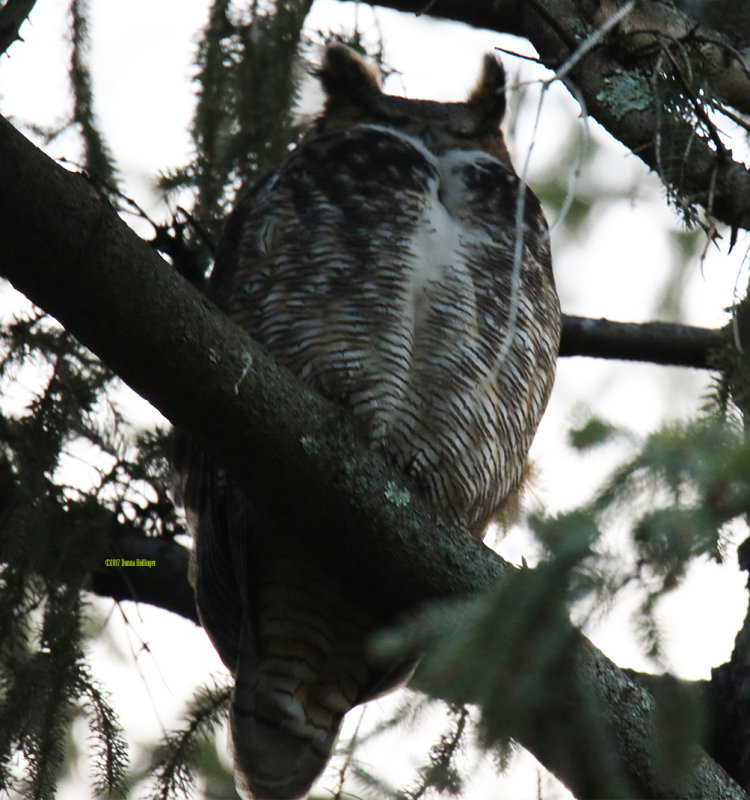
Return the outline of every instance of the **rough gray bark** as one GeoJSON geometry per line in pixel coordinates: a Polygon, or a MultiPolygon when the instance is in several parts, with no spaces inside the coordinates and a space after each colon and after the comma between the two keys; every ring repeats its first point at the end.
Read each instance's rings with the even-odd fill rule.
{"type": "MultiPolygon", "coordinates": [[[[229,468],[254,501],[301,517],[317,531],[311,545],[346,563],[353,587],[389,599],[394,614],[432,599],[463,595],[492,586],[512,569],[488,548],[435,518],[379,457],[362,449],[349,415],[303,388],[264,356],[257,346],[186,283],[119,219],[82,176],[68,173],[35,148],[6,121],[0,119],[0,272],[94,351],[128,383],[229,468]]],[[[519,740],[580,797],[740,798],[746,795],[698,748],[687,771],[668,780],[658,772],[653,754],[653,704],[645,690],[635,685],[573,628],[568,629],[570,671],[558,675],[545,713],[519,740]],[[613,766],[609,746],[603,750],[598,727],[573,724],[574,715],[585,708],[598,719],[617,755],[613,766]]]]}
{"type": "MultiPolygon", "coordinates": [[[[647,104],[643,98],[629,106],[615,101],[612,82],[633,74],[629,70],[634,48],[644,43],[625,35],[617,25],[603,46],[594,47],[581,57],[563,78],[564,84],[584,100],[589,113],[659,175],[670,191],[685,203],[700,205],[717,218],[734,227],[750,228],[750,174],[743,164],[731,160],[731,151],[718,149],[708,135],[698,133],[690,123],[653,100],[647,104]],[[622,42],[633,43],[633,49],[617,47],[622,42]]],[[[524,30],[547,64],[558,67],[574,54],[579,46],[609,15],[604,7],[612,3],[598,4],[582,0],[554,0],[542,3],[535,0],[526,0],[523,5],[524,30]]],[[[648,21],[656,25],[668,25],[657,13],[665,6],[655,3],[645,3],[653,12],[648,21]]],[[[665,39],[673,38],[677,32],[668,28],[663,35],[665,39]]],[[[673,66],[667,61],[659,69],[671,71],[673,66]]],[[[649,60],[643,66],[655,69],[649,60]]],[[[621,25],[629,24],[627,15],[621,25]]]]}

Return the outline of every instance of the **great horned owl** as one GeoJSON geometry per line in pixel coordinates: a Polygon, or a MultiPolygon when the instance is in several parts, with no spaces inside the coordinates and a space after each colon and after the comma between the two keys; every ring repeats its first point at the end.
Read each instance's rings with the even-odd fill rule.
{"type": "MultiPolygon", "coordinates": [[[[229,316],[306,384],[351,411],[368,446],[381,452],[418,487],[439,512],[478,537],[521,481],[528,450],[551,390],[560,332],[560,313],[551,268],[548,233],[539,202],[515,174],[499,127],[506,106],[503,65],[487,54],[478,84],[465,103],[440,103],[385,95],[367,64],[343,45],[328,46],[318,75],[327,97],[324,113],[284,162],[243,197],[227,223],[212,277],[211,294],[229,316]]],[[[201,455],[187,471],[186,495],[195,536],[196,596],[202,623],[235,680],[231,718],[238,788],[247,797],[280,799],[304,797],[330,757],[344,714],[354,706],[395,687],[407,677],[410,665],[385,666],[371,662],[365,644],[381,622],[375,597],[370,604],[350,597],[341,578],[345,565],[319,563],[307,552],[304,530],[291,530],[285,515],[258,509],[242,495],[227,476],[201,455]]]]}

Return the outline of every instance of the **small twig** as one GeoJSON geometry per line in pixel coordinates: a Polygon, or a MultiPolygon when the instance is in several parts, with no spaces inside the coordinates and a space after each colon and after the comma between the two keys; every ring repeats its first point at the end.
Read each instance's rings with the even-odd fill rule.
{"type": "Polygon", "coordinates": [[[497,46],[494,50],[520,59],[525,60],[544,66],[546,66],[539,57],[526,55],[513,50],[508,49],[497,46]]]}
{"type": "Polygon", "coordinates": [[[576,65],[588,53],[599,44],[609,31],[614,27],[628,14],[632,11],[635,6],[635,0],[629,0],[614,14],[610,17],[600,26],[587,36],[585,40],[578,45],[556,72],[556,79],[562,80],[576,65]]]}

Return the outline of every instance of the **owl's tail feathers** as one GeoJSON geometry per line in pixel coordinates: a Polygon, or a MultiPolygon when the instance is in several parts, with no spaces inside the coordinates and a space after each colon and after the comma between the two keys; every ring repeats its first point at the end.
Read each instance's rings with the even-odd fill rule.
{"type": "Polygon", "coordinates": [[[240,796],[249,800],[296,800],[306,798],[314,781],[324,769],[333,750],[345,712],[352,704],[343,704],[340,709],[317,703],[309,695],[308,677],[300,663],[269,659],[259,661],[248,627],[243,624],[230,717],[230,724],[234,748],[235,780],[240,796]]]}
{"type": "Polygon", "coordinates": [[[312,784],[326,766],[336,741],[342,717],[336,720],[328,719],[326,725],[317,725],[309,718],[301,704],[293,697],[270,687],[263,689],[258,687],[256,682],[244,683],[239,673],[234,691],[230,720],[235,762],[235,778],[238,791],[243,798],[255,800],[294,800],[306,798],[312,784]]]}

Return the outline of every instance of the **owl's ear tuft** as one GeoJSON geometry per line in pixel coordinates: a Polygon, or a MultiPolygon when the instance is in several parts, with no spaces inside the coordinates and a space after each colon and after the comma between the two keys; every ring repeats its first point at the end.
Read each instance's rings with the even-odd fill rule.
{"type": "Polygon", "coordinates": [[[500,60],[492,53],[487,53],[484,58],[482,73],[476,86],[470,95],[467,102],[473,108],[474,112],[484,125],[496,127],[501,123],[506,107],[505,87],[506,81],[506,76],[504,68],[500,60]]]}
{"type": "Polygon", "coordinates": [[[373,99],[381,94],[379,78],[375,72],[360,55],[345,45],[335,43],[327,46],[321,67],[316,73],[329,99],[329,103],[338,104],[370,105],[373,99]]]}

